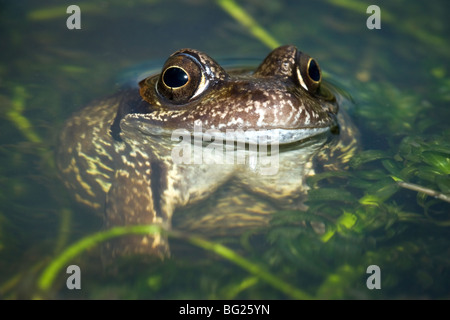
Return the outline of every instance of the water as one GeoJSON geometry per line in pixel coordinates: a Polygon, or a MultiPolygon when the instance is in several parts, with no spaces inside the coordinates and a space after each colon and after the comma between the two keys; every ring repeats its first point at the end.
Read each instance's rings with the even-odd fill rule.
{"type": "Polygon", "coordinates": [[[124,260],[105,270],[101,267],[98,245],[84,251],[68,263],[81,266],[83,286],[81,290],[67,290],[65,267],[47,291],[38,290],[38,282],[44,269],[66,248],[80,239],[101,229],[101,220],[73,202],[58,179],[53,163],[53,149],[64,120],[91,100],[113,93],[123,82],[123,75],[137,65],[162,61],[175,50],[185,47],[199,49],[214,57],[262,59],[270,50],[212,1],[112,1],[80,2],[82,30],[67,30],[65,10],[69,3],[42,1],[0,1],[0,31],[2,42],[0,57],[0,185],[0,297],[9,299],[41,297],[74,298],[225,298],[278,299],[295,298],[300,290],[313,298],[449,298],[449,203],[396,185],[394,178],[448,195],[450,191],[450,133],[448,122],[450,118],[449,42],[448,3],[438,0],[432,7],[420,1],[377,2],[381,9],[381,30],[367,30],[365,7],[355,1],[247,1],[243,7],[282,44],[293,44],[315,58],[334,83],[348,91],[356,103],[350,114],[361,132],[362,152],[355,156],[347,173],[312,178],[309,185],[319,187],[311,190],[308,212],[277,212],[270,228],[232,239],[222,239],[222,243],[261,268],[256,275],[228,260],[177,236],[170,240],[174,255],[164,261],[124,260]],[[366,285],[369,265],[379,265],[381,272],[381,289],[369,290],[366,285]],[[302,221],[324,222],[328,231],[321,238],[309,228],[300,228],[302,221]],[[282,289],[268,282],[261,270],[295,288],[295,292],[282,289]]]}

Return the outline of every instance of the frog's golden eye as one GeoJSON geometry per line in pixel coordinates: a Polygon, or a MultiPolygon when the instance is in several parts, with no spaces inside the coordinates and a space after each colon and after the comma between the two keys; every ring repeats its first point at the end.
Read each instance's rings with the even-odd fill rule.
{"type": "Polygon", "coordinates": [[[319,67],[316,61],[312,58],[310,58],[308,62],[307,71],[307,73],[311,81],[319,83],[321,79],[321,75],[319,67]]]}
{"type": "Polygon", "coordinates": [[[159,94],[166,99],[175,104],[183,104],[188,102],[201,94],[208,87],[208,82],[205,76],[205,72],[202,66],[194,56],[184,53],[180,53],[169,58],[166,62],[156,85],[156,88],[159,94]]]}
{"type": "Polygon", "coordinates": [[[301,52],[298,53],[297,76],[298,80],[301,86],[306,90],[312,93],[316,93],[320,87],[321,79],[322,78],[320,68],[316,60],[301,52]]]}
{"type": "Polygon", "coordinates": [[[171,88],[177,89],[182,87],[186,85],[189,81],[189,76],[185,70],[179,67],[168,67],[164,72],[162,76],[162,80],[165,85],[171,88]]]}

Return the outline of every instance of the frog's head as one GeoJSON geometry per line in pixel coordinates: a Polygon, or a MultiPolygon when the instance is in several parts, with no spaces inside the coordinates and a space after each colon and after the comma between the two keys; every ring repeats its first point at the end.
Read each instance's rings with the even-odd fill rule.
{"type": "Polygon", "coordinates": [[[278,48],[271,52],[253,73],[238,71],[227,72],[215,61],[204,53],[190,49],[182,49],[172,54],[165,63],[160,74],[149,77],[139,82],[141,96],[144,101],[136,112],[124,115],[121,125],[123,132],[137,129],[147,135],[170,135],[174,129],[186,129],[193,133],[195,125],[201,125],[203,130],[214,129],[224,133],[227,129],[240,130],[276,130],[279,135],[279,143],[291,143],[338,128],[336,118],[338,107],[335,97],[323,84],[321,72],[318,62],[292,45],[286,45],[278,48]]]}

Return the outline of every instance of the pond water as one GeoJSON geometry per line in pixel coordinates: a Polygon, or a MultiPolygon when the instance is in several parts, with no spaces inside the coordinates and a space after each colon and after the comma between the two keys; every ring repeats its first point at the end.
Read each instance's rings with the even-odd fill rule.
{"type": "Polygon", "coordinates": [[[58,178],[54,162],[56,141],[66,119],[89,102],[115,92],[134,71],[159,66],[172,53],[181,48],[195,48],[223,61],[230,58],[245,62],[264,58],[275,44],[265,43],[226,11],[224,5],[232,1],[165,1],[151,0],[78,2],[81,12],[81,30],[69,30],[66,25],[68,1],[0,1],[0,31],[2,42],[0,55],[0,293],[2,299],[38,298],[203,299],[284,299],[307,298],[334,299],[450,299],[450,203],[450,107],[450,24],[447,18],[449,3],[442,0],[431,6],[422,1],[377,1],[381,14],[381,29],[367,29],[367,5],[355,0],[303,1],[236,1],[278,44],[293,44],[316,59],[329,80],[347,92],[354,102],[349,112],[361,135],[361,150],[353,156],[348,171],[320,174],[308,180],[311,187],[306,211],[282,211],[274,214],[270,226],[237,237],[213,239],[232,251],[221,250],[192,238],[175,234],[170,237],[173,255],[166,259],[120,259],[112,266],[102,267],[98,242],[67,260],[58,260],[69,246],[102,230],[102,220],[73,200],[58,178]],[[70,290],[66,288],[67,265],[78,265],[82,271],[82,290],[70,290]],[[380,283],[382,289],[369,289],[367,267],[378,265],[381,276],[373,281],[380,283]],[[41,281],[47,268],[57,261],[63,261],[46,288],[41,281]],[[319,235],[310,228],[301,227],[305,220],[323,223],[326,231],[319,235]]]}

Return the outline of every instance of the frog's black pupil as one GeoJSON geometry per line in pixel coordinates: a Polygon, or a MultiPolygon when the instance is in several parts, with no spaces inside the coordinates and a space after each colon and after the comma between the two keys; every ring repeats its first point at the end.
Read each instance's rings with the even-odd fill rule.
{"type": "Polygon", "coordinates": [[[165,71],[163,79],[164,83],[169,87],[174,88],[178,88],[183,86],[188,82],[189,78],[187,74],[183,69],[176,67],[171,67],[165,71]]]}
{"type": "Polygon", "coordinates": [[[309,75],[312,80],[317,82],[318,81],[320,80],[320,72],[316,62],[312,59],[310,62],[308,72],[309,75]]]}

